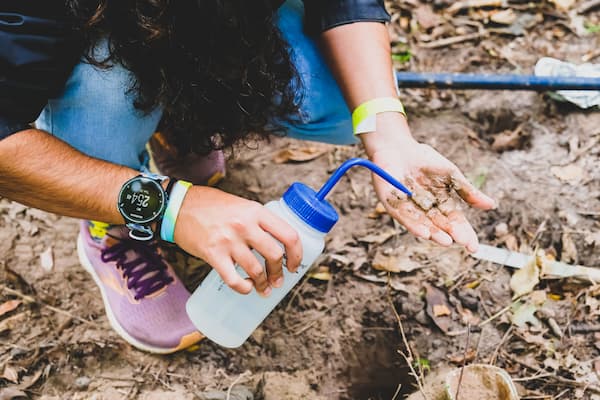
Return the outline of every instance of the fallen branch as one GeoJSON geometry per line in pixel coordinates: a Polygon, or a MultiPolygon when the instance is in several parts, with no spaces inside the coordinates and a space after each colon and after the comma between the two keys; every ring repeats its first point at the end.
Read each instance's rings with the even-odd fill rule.
{"type": "Polygon", "coordinates": [[[424,43],[419,43],[419,47],[429,49],[433,49],[450,46],[451,45],[467,41],[479,39],[488,35],[486,32],[477,32],[475,33],[467,34],[463,35],[444,38],[430,42],[424,43]]]}

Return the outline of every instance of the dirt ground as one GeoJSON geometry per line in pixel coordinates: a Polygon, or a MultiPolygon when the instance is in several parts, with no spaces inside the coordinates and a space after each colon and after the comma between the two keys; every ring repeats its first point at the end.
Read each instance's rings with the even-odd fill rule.
{"type": "MultiPolygon", "coordinates": [[[[17,390],[39,399],[203,399],[207,400],[368,399],[399,399],[415,390],[415,380],[403,355],[410,354],[399,331],[398,312],[417,374],[432,376],[465,363],[493,364],[504,369],[513,378],[523,399],[600,399],[600,285],[571,279],[541,280],[532,292],[513,303],[510,282],[512,269],[490,262],[473,259],[458,247],[442,248],[414,238],[379,209],[366,170],[352,170],[329,197],[341,219],[328,238],[326,250],[313,269],[240,349],[228,350],[206,341],[193,349],[170,356],[154,356],[137,351],[121,340],[109,326],[98,289],[78,261],[75,248],[77,220],[54,216],[0,198],[0,399],[16,398],[17,390]]],[[[437,91],[430,89],[406,89],[401,92],[414,134],[453,161],[480,187],[500,203],[496,211],[466,211],[482,242],[531,254],[537,249],[568,263],[600,269],[600,113],[551,100],[547,95],[528,92],[437,91]]],[[[454,10],[460,2],[434,1],[436,7],[415,0],[388,4],[393,17],[392,32],[398,68],[419,71],[472,71],[530,73],[537,59],[545,55],[581,64],[583,58],[599,62],[598,24],[599,12],[581,8],[589,2],[576,2],[565,11],[558,7],[572,2],[512,2],[505,8],[454,10]],[[519,26],[491,22],[493,14],[503,10],[533,17],[533,22],[519,26]],[[472,39],[445,45],[440,39],[470,35],[472,39]],[[588,33],[578,30],[583,23],[588,33]]],[[[279,197],[292,181],[301,181],[317,189],[336,166],[350,157],[363,155],[358,146],[333,146],[280,139],[235,151],[228,162],[228,175],[221,188],[263,202],[279,197]],[[307,161],[277,163],[273,160],[289,149],[294,159],[300,151],[316,157],[307,161]]],[[[164,249],[191,290],[207,270],[201,262],[172,248],[164,249]]]]}

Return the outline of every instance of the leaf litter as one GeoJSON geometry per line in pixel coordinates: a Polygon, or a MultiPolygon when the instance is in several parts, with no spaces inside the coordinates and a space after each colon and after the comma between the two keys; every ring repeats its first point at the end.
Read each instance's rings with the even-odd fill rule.
{"type": "MultiPolygon", "coordinates": [[[[401,95],[410,113],[414,134],[457,163],[465,171],[483,171],[477,185],[500,200],[498,209],[489,213],[467,212],[482,242],[530,254],[536,246],[557,259],[531,270],[519,287],[522,296],[514,307],[510,270],[486,261],[473,262],[457,248],[442,249],[415,239],[398,227],[370,191],[368,174],[353,173],[351,185],[344,181],[330,199],[342,216],[323,258],[312,274],[263,325],[240,351],[227,351],[205,342],[195,350],[168,357],[150,357],[131,349],[111,331],[93,284],[77,265],[73,242],[78,224],[68,218],[51,218],[0,198],[1,271],[7,286],[40,299],[51,306],[94,321],[95,327],[31,302],[0,315],[2,385],[14,385],[15,373],[30,385],[26,390],[11,386],[0,389],[2,395],[38,394],[44,396],[60,393],[63,398],[113,397],[154,398],[205,398],[210,394],[226,399],[229,385],[249,369],[253,375],[235,385],[231,398],[241,385],[264,400],[375,398],[392,398],[402,383],[397,399],[414,390],[414,380],[399,381],[409,375],[396,351],[412,347],[412,361],[425,359],[429,368],[420,372],[420,361],[413,364],[425,392],[429,393],[429,379],[439,375],[440,387],[454,364],[479,363],[495,354],[494,363],[520,381],[523,397],[572,399],[598,395],[600,333],[597,283],[573,278],[574,269],[561,264],[598,269],[599,194],[597,163],[597,125],[594,114],[561,108],[546,97],[494,92],[492,99],[476,92],[444,92],[427,89],[403,89],[401,95]],[[388,288],[405,329],[406,343],[399,339],[398,324],[385,299],[388,288]],[[114,374],[124,365],[140,379],[115,382],[114,374]],[[557,211],[574,212],[581,218],[574,226],[558,220],[557,211]],[[49,275],[39,266],[51,264],[38,256],[51,248],[56,259],[49,275]],[[285,321],[293,321],[301,335],[283,335],[285,321]],[[476,345],[465,347],[465,333],[470,325],[476,345]],[[563,272],[548,280],[545,265],[563,272]],[[89,376],[90,386],[75,385],[78,376],[89,376]],[[526,138],[516,129],[525,122],[526,138]],[[570,150],[560,143],[567,134],[570,150]],[[294,389],[291,378],[303,383],[294,389]],[[576,115],[577,124],[567,119],[576,115]]],[[[587,2],[412,1],[387,3],[393,22],[389,27],[394,47],[410,57],[396,57],[396,67],[415,71],[492,72],[528,72],[548,48],[559,58],[574,60],[599,57],[587,27],[599,24],[598,5],[587,2]]],[[[364,154],[354,147],[319,147],[277,138],[259,149],[280,164],[272,165],[250,150],[239,153],[228,179],[235,192],[247,193],[238,185],[248,173],[255,173],[260,183],[251,192],[260,202],[277,198],[294,179],[318,186],[339,161],[364,154]]],[[[179,274],[198,262],[185,255],[175,259],[179,274]]],[[[4,291],[0,304],[18,300],[4,291]]],[[[465,385],[460,399],[470,393],[465,385]]]]}

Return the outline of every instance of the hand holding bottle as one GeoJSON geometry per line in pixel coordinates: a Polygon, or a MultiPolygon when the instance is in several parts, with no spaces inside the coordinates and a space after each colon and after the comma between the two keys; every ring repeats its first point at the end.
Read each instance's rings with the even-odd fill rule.
{"type": "Polygon", "coordinates": [[[280,287],[283,283],[282,263],[285,255],[287,268],[292,272],[298,268],[302,257],[302,246],[297,233],[287,222],[258,203],[213,188],[194,186],[188,191],[178,216],[175,228],[175,242],[184,250],[203,259],[215,269],[226,284],[236,291],[243,294],[249,293],[254,286],[258,293],[268,297],[273,287],[280,287]],[[243,279],[235,269],[237,263],[248,275],[250,279],[243,279]],[[257,259],[252,250],[260,254],[265,260],[265,268],[257,259]],[[284,250],[278,243],[283,244],[284,250]]]}

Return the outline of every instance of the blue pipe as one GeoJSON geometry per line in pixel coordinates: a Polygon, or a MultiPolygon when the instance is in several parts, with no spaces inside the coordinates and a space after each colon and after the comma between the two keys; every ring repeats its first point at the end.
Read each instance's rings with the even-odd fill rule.
{"type": "Polygon", "coordinates": [[[321,188],[316,195],[316,198],[322,201],[328,194],[346,172],[351,168],[355,166],[361,166],[370,170],[406,194],[410,197],[413,194],[407,188],[388,173],[369,160],[358,158],[352,158],[343,163],[332,175],[321,188]]]}
{"type": "Polygon", "coordinates": [[[523,75],[477,74],[451,73],[425,73],[405,72],[397,71],[396,76],[399,88],[423,88],[430,87],[438,89],[473,89],[550,91],[563,90],[600,90],[600,78],[578,77],[544,76],[523,75]]]}

